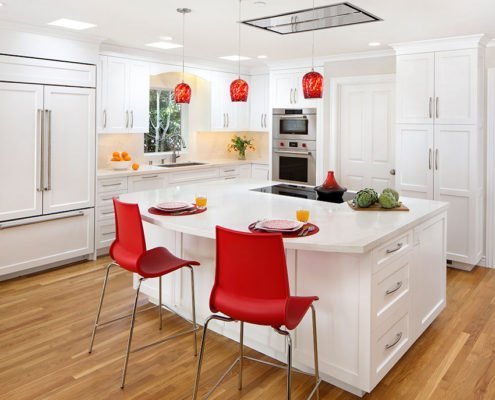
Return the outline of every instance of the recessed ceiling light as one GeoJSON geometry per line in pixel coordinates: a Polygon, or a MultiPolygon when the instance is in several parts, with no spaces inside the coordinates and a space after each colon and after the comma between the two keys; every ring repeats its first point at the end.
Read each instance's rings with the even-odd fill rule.
{"type": "Polygon", "coordinates": [[[4,6],[4,4],[2,3],[0,3],[0,7],[4,6]]]}
{"type": "Polygon", "coordinates": [[[160,36],[160,40],[167,41],[173,40],[172,39],[172,37],[170,36],[160,36]]]}
{"type": "Polygon", "coordinates": [[[147,44],[146,45],[146,46],[153,47],[166,50],[183,47],[181,46],[183,45],[171,42],[162,41],[158,42],[155,42],[147,44]]]}
{"type": "Polygon", "coordinates": [[[95,27],[97,26],[94,24],[79,21],[63,18],[58,20],[48,23],[48,25],[63,27],[68,29],[79,30],[83,30],[95,27]]]}
{"type": "Polygon", "coordinates": [[[372,47],[376,47],[381,45],[381,43],[379,42],[369,42],[368,45],[372,47]]]}
{"type": "Polygon", "coordinates": [[[265,55],[258,55],[257,58],[260,59],[265,59],[268,57],[265,55]]]}
{"type": "Polygon", "coordinates": [[[231,61],[237,61],[248,60],[251,58],[249,57],[236,55],[233,55],[229,56],[223,56],[218,58],[231,61]]]}

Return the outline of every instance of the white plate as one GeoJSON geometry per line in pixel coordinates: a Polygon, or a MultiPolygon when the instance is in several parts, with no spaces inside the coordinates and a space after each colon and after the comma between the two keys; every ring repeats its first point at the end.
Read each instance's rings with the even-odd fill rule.
{"type": "Polygon", "coordinates": [[[267,231],[280,232],[293,232],[299,230],[305,224],[299,221],[287,220],[264,220],[257,224],[257,228],[259,228],[267,231]]]}
{"type": "Polygon", "coordinates": [[[156,208],[163,211],[171,212],[182,211],[193,208],[194,207],[192,204],[184,202],[164,202],[166,203],[161,203],[156,205],[155,208],[156,208]]]}

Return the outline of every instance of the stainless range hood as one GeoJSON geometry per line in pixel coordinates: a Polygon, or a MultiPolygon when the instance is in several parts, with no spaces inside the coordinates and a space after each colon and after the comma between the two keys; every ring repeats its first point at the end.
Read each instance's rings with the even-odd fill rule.
{"type": "Polygon", "coordinates": [[[347,2],[318,7],[314,9],[308,9],[272,16],[242,21],[244,24],[281,34],[287,34],[317,30],[342,26],[358,24],[370,22],[381,21],[381,19],[347,2]]]}

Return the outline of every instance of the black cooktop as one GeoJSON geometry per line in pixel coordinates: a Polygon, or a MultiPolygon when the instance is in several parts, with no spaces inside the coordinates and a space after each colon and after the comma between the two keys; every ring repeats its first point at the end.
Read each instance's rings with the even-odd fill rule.
{"type": "MultiPolygon", "coordinates": [[[[313,200],[319,200],[317,192],[312,187],[289,184],[278,184],[270,186],[253,189],[250,190],[265,193],[287,196],[313,200]]],[[[351,200],[355,197],[355,193],[349,192],[345,192],[343,196],[343,202],[351,200]]]]}

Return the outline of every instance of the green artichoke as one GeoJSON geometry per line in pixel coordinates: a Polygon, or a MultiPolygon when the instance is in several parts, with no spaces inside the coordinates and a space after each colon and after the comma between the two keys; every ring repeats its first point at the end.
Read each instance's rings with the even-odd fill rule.
{"type": "Polygon", "coordinates": [[[366,188],[362,190],[365,191],[367,191],[371,195],[373,200],[372,204],[376,203],[378,200],[379,196],[377,192],[372,188],[366,188]]]}
{"type": "Polygon", "coordinates": [[[395,190],[391,188],[385,188],[383,191],[383,193],[391,193],[395,197],[396,201],[399,201],[399,197],[400,197],[399,193],[395,190]]]}
{"type": "Polygon", "coordinates": [[[365,189],[360,191],[356,194],[354,201],[357,206],[361,208],[367,208],[376,202],[376,198],[375,196],[376,192],[372,193],[369,189],[365,189]]]}
{"type": "Polygon", "coordinates": [[[393,193],[389,192],[383,192],[379,197],[379,203],[382,208],[391,209],[397,207],[399,204],[396,199],[393,193]]]}

